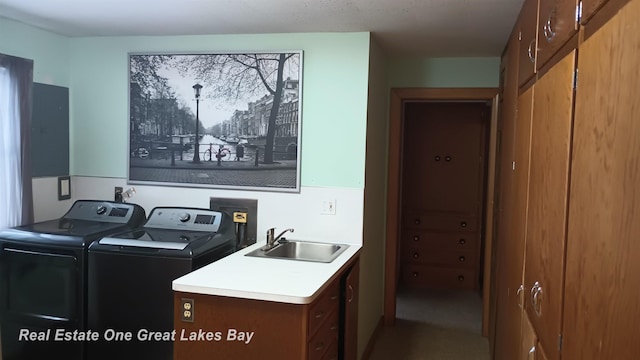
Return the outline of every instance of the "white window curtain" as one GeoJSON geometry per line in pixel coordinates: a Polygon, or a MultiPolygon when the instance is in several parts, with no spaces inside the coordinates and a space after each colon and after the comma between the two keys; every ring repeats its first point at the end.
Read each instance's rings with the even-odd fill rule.
{"type": "Polygon", "coordinates": [[[0,54],[0,229],[32,222],[33,216],[30,151],[31,113],[31,97],[33,64],[31,60],[0,54]]]}

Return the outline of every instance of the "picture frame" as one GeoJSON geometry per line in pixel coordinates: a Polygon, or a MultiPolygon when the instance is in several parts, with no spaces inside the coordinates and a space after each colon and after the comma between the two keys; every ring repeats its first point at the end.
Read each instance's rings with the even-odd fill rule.
{"type": "Polygon", "coordinates": [[[292,192],[300,192],[300,154],[302,99],[302,51],[272,52],[180,53],[129,53],[129,124],[128,183],[153,185],[292,192]]]}

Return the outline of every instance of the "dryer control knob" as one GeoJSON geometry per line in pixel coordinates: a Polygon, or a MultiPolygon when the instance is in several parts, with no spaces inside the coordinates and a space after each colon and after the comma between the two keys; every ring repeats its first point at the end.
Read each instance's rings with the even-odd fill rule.
{"type": "Polygon", "coordinates": [[[106,213],[107,209],[106,206],[102,205],[101,205],[97,208],[96,212],[98,215],[102,215],[106,213]]]}
{"type": "Polygon", "coordinates": [[[182,222],[188,222],[191,217],[189,213],[183,213],[179,215],[179,220],[182,222]]]}

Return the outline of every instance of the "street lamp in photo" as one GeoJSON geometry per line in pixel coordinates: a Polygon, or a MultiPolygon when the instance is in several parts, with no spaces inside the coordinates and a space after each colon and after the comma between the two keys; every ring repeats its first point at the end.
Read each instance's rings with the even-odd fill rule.
{"type": "Polygon", "coordinates": [[[200,163],[199,148],[199,101],[201,93],[201,90],[203,86],[198,83],[196,83],[193,87],[195,93],[196,103],[196,121],[195,144],[193,160],[193,163],[200,163]]]}

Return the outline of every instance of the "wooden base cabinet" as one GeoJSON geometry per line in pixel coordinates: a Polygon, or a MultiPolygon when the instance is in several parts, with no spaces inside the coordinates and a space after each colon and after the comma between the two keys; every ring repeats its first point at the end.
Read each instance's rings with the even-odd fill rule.
{"type": "Polygon", "coordinates": [[[176,331],[174,345],[174,360],[224,359],[335,360],[355,360],[357,356],[357,329],[359,261],[356,259],[328,285],[311,304],[295,304],[178,292],[174,292],[174,327],[176,331]],[[192,321],[183,321],[184,311],[190,311],[192,321]]]}

